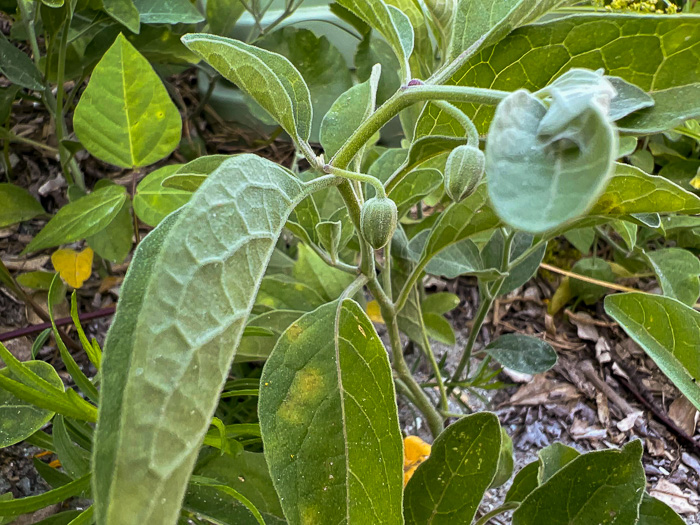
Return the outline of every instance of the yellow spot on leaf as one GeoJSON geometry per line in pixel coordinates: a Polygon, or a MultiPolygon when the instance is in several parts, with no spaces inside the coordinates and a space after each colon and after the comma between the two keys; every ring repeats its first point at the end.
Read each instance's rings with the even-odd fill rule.
{"type": "Polygon", "coordinates": [[[291,341],[292,341],[296,340],[303,331],[303,330],[299,324],[293,323],[287,330],[287,338],[291,341]]]}
{"type": "Polygon", "coordinates": [[[690,185],[694,188],[698,190],[700,190],[700,174],[698,174],[690,181],[690,185]]]}
{"type": "Polygon", "coordinates": [[[90,276],[92,272],[93,250],[89,247],[80,252],[68,249],[60,249],[54,252],[51,257],[52,264],[63,280],[69,285],[74,288],[80,288],[83,284],[90,276]]]}
{"type": "Polygon", "coordinates": [[[382,317],[379,304],[376,300],[372,300],[367,303],[366,312],[368,316],[372,322],[384,324],[384,321],[382,317]]]}
{"type": "Polygon", "coordinates": [[[321,398],[325,396],[324,388],[324,380],[320,370],[316,368],[309,367],[298,372],[293,380],[288,393],[277,412],[278,416],[289,423],[296,424],[304,423],[305,415],[310,414],[315,405],[321,398]]]}
{"type": "Polygon", "coordinates": [[[431,445],[425,442],[417,436],[407,436],[404,440],[404,486],[406,485],[419,465],[429,457],[431,452],[431,445]]]}

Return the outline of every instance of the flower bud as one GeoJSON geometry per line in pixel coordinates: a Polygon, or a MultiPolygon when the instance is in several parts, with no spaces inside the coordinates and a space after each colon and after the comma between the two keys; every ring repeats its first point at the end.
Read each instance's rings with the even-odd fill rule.
{"type": "Polygon", "coordinates": [[[367,200],[362,207],[361,212],[361,233],[363,238],[375,249],[379,249],[386,245],[392,237],[397,225],[398,219],[398,214],[396,204],[389,197],[374,197],[367,200]]]}
{"type": "Polygon", "coordinates": [[[475,147],[467,145],[462,145],[455,148],[450,154],[447,160],[445,170],[445,179],[444,184],[446,192],[453,201],[458,202],[472,194],[484,175],[485,167],[485,157],[482,151],[475,147]]]}

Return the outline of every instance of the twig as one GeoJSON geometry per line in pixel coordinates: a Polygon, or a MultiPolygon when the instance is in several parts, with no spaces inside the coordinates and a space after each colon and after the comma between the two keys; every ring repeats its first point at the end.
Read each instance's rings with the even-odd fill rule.
{"type": "MultiPolygon", "coordinates": [[[[610,289],[623,292],[643,293],[649,295],[656,295],[642,290],[628,287],[596,279],[562,269],[542,262],[539,267],[544,269],[582,281],[601,286],[610,289]]],[[[700,303],[696,303],[693,307],[700,308],[700,303]]]]}
{"type": "Polygon", "coordinates": [[[585,360],[580,364],[580,368],[586,378],[610,400],[622,410],[625,415],[628,415],[636,411],[635,409],[599,376],[594,367],[591,361],[585,360]]]}
{"type": "Polygon", "coordinates": [[[635,370],[627,365],[614,348],[610,348],[610,353],[614,360],[630,379],[629,382],[620,376],[619,382],[624,386],[662,423],[681,441],[685,443],[698,455],[700,452],[700,443],[697,442],[674,422],[663,409],[659,407],[649,392],[645,390],[641,383],[635,370]]]}
{"type": "MultiPolygon", "coordinates": [[[[2,342],[41,332],[46,329],[52,326],[50,322],[43,323],[32,325],[12,331],[0,334],[0,342],[2,342]]],[[[78,315],[81,322],[110,316],[114,313],[115,307],[111,306],[96,311],[78,315]]],[[[54,320],[57,326],[61,326],[70,324],[74,321],[69,317],[54,320]]]]}

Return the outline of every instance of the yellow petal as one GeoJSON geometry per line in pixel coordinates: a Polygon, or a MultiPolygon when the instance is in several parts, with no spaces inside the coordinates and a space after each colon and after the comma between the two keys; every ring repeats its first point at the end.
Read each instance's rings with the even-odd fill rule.
{"type": "Polygon", "coordinates": [[[693,188],[698,189],[700,190],[700,174],[697,174],[690,182],[690,184],[693,188]]]}
{"type": "Polygon", "coordinates": [[[380,306],[376,300],[372,300],[367,303],[366,312],[371,321],[378,323],[385,324],[381,314],[380,306]]]}
{"type": "Polygon", "coordinates": [[[53,253],[51,257],[52,264],[61,277],[67,284],[76,289],[81,287],[86,279],[88,279],[92,272],[93,250],[89,247],[80,252],[68,249],[60,249],[53,253]]]}
{"type": "Polygon", "coordinates": [[[404,440],[404,487],[412,476],[418,466],[430,456],[431,450],[431,445],[425,442],[420,438],[416,436],[407,436],[404,440]]]}

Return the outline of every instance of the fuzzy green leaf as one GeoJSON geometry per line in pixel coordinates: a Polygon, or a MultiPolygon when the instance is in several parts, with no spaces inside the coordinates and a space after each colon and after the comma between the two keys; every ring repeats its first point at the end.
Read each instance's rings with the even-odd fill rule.
{"type": "Polygon", "coordinates": [[[309,89],[301,75],[288,59],[280,55],[228,38],[205,34],[189,34],[182,37],[182,43],[208,63],[228,80],[234,83],[251,97],[271,115],[296,142],[306,142],[310,137],[313,113],[309,89]]]}
{"type": "Polygon", "coordinates": [[[46,248],[75,241],[95,234],[101,231],[111,223],[123,207],[127,199],[126,190],[123,186],[113,185],[108,185],[62,207],[58,212],[34,238],[25,249],[24,253],[36,251],[46,248]]]}
{"type": "Polygon", "coordinates": [[[141,23],[148,24],[175,24],[182,23],[191,24],[200,22],[205,19],[200,12],[187,0],[133,0],[134,4],[139,11],[141,23]]]}
{"type": "Polygon", "coordinates": [[[486,153],[486,170],[490,198],[495,210],[503,221],[522,230],[537,233],[549,230],[586,212],[603,190],[614,168],[614,160],[617,153],[617,135],[602,108],[593,103],[576,115],[569,114],[576,99],[564,99],[562,104],[569,104],[565,110],[557,105],[556,97],[549,110],[534,96],[521,89],[510,95],[499,104],[489,132],[486,153]],[[542,127],[549,129],[553,120],[565,119],[546,134],[542,127]],[[538,201],[543,202],[542,206],[533,206],[538,201]]]}
{"type": "Polygon", "coordinates": [[[497,416],[488,412],[483,412],[464,417],[451,425],[439,435],[432,447],[430,457],[420,465],[409,481],[405,489],[404,514],[407,524],[411,525],[471,523],[486,490],[491,484],[497,472],[502,435],[497,416]]]}
{"type": "Polygon", "coordinates": [[[261,379],[259,414],[266,459],[288,523],[401,523],[402,471],[403,457],[393,383],[387,353],[370,320],[358,304],[350,299],[325,305],[299,319],[281,337],[266,364],[261,379]]]}
{"type": "Polygon", "coordinates": [[[670,507],[666,504],[646,494],[643,497],[639,512],[639,520],[636,525],[684,525],[686,522],[670,507]]]}
{"type": "Polygon", "coordinates": [[[673,298],[656,296],[640,293],[626,293],[606,296],[604,309],[614,320],[618,322],[631,338],[644,349],[659,367],[695,406],[700,410],[700,387],[697,383],[700,379],[700,351],[697,343],[700,339],[700,313],[673,298]]]}
{"type": "Polygon", "coordinates": [[[94,469],[95,475],[94,491],[97,521],[105,525],[148,523],[174,524],[201,441],[206,432],[265,269],[289,213],[305,195],[304,185],[285,169],[253,155],[239,155],[222,163],[180,211],[169,216],[140,244],[123,285],[118,311],[106,339],[102,373],[103,381],[95,443],[94,469]]]}
{"type": "Polygon", "coordinates": [[[76,134],[83,145],[90,153],[101,160],[123,168],[137,168],[152,164],[167,156],[178,146],[181,136],[182,122],[179,112],[170,98],[162,82],[149,63],[121,33],[93,70],[91,79],[76,108],[73,121],[76,134]]]}
{"type": "Polygon", "coordinates": [[[643,467],[641,463],[642,445],[638,440],[630,443],[621,450],[608,450],[593,452],[579,456],[553,475],[549,480],[531,493],[521,504],[513,515],[513,525],[538,525],[545,522],[549,525],[580,525],[592,523],[604,523],[612,525],[625,525],[635,523],[646,482],[643,467]]]}

